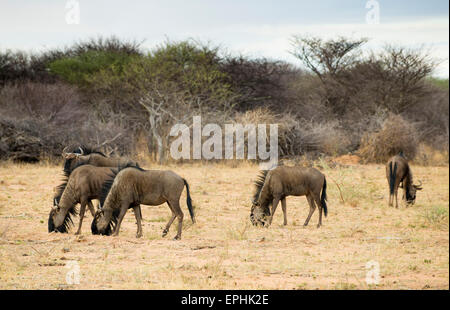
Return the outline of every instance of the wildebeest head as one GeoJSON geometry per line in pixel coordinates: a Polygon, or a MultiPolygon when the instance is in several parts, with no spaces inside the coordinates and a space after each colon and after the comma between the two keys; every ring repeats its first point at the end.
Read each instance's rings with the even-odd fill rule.
{"type": "Polygon", "coordinates": [[[97,235],[111,235],[113,226],[112,216],[113,216],[111,211],[107,210],[106,211],[102,209],[100,205],[99,206],[99,207],[95,214],[94,218],[91,225],[91,230],[92,234],[97,235]]]}
{"type": "Polygon", "coordinates": [[[269,208],[261,206],[259,202],[257,201],[252,201],[252,205],[251,209],[250,218],[251,221],[254,226],[266,226],[269,222],[270,212],[269,208]]]}
{"type": "Polygon", "coordinates": [[[422,183],[420,180],[418,185],[413,184],[407,188],[406,195],[406,201],[407,203],[412,205],[415,203],[416,197],[416,192],[420,190],[422,190],[422,183]]]}
{"type": "Polygon", "coordinates": [[[73,224],[71,215],[76,215],[76,209],[74,208],[68,209],[60,207],[58,199],[55,197],[53,201],[53,205],[49,214],[48,225],[48,232],[54,232],[67,233],[69,229],[73,224]]]}
{"type": "Polygon", "coordinates": [[[64,171],[68,172],[69,174],[80,161],[81,159],[85,157],[85,152],[82,146],[76,148],[71,151],[69,151],[69,147],[65,147],[62,152],[62,156],[64,159],[64,171]]]}

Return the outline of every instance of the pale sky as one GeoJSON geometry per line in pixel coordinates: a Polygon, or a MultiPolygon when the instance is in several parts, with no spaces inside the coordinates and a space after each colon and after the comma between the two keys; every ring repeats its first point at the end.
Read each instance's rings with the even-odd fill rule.
{"type": "Polygon", "coordinates": [[[136,0],[0,0],[0,49],[20,49],[28,51],[39,51],[54,47],[63,47],[74,42],[92,37],[115,35],[121,38],[142,41],[145,48],[151,48],[167,39],[178,40],[191,38],[224,46],[229,52],[240,53],[254,57],[265,57],[284,60],[300,65],[299,61],[289,54],[291,35],[309,35],[330,38],[337,36],[366,37],[371,39],[367,47],[377,50],[386,44],[396,44],[411,48],[425,48],[433,57],[442,62],[433,75],[441,77],[449,77],[449,1],[437,0],[420,1],[416,0],[402,1],[375,0],[322,0],[318,1],[284,0],[273,1],[265,0],[168,0],[162,1],[148,0],[144,1],[136,0]],[[80,24],[67,24],[66,19],[71,9],[65,6],[72,1],[78,2],[80,10],[80,24]],[[366,8],[367,2],[377,2],[379,6],[379,24],[367,24],[366,16],[373,8],[366,8]]]}

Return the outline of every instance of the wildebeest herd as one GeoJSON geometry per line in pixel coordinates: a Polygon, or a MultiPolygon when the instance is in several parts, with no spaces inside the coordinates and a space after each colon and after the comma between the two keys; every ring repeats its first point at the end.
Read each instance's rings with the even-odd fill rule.
{"type": "MultiPolygon", "coordinates": [[[[195,216],[188,181],[171,171],[142,169],[137,162],[123,158],[111,158],[98,151],[85,146],[78,146],[74,148],[66,147],[62,153],[64,160],[64,182],[54,189],[53,207],[50,212],[48,222],[48,231],[66,233],[73,224],[72,216],[79,214],[79,222],[76,234],[80,233],[87,205],[94,219],[91,224],[91,233],[118,236],[121,223],[128,209],[132,208],[136,219],[137,229],[136,238],[142,237],[142,220],[141,205],[156,206],[167,202],[172,214],[161,236],[166,236],[172,223],[178,219],[177,233],[174,239],[181,239],[183,215],[180,205],[181,192],[186,188],[186,201],[191,220],[195,224],[195,216]],[[100,200],[97,209],[93,205],[92,200],[100,200]],[[80,203],[79,213],[76,207],[80,203]]],[[[280,200],[284,218],[284,225],[287,225],[286,196],[306,196],[310,209],[304,225],[307,226],[316,208],[320,211],[317,227],[322,226],[322,214],[327,215],[327,183],[325,175],[314,168],[279,166],[271,170],[262,171],[255,182],[255,191],[250,212],[250,220],[253,225],[269,227],[280,200]]],[[[417,191],[422,189],[421,184],[414,185],[411,170],[404,156],[401,152],[389,160],[386,166],[386,175],[389,187],[389,206],[393,205],[394,197],[398,208],[397,192],[399,187],[403,188],[403,199],[409,204],[414,204],[417,191]]]]}

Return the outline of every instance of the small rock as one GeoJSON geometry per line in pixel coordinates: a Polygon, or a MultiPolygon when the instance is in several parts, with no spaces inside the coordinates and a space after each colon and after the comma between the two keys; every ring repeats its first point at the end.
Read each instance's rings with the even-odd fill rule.
{"type": "Polygon", "coordinates": [[[66,253],[70,251],[70,249],[66,247],[61,250],[65,253],[66,253]]]}

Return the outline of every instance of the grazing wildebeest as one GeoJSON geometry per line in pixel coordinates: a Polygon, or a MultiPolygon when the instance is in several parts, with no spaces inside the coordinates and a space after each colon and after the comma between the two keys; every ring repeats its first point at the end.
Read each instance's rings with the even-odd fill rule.
{"type": "Polygon", "coordinates": [[[105,155],[101,152],[97,151],[85,146],[81,146],[72,150],[74,151],[69,152],[67,147],[63,150],[62,155],[65,160],[64,163],[64,170],[67,172],[73,170],[74,167],[82,163],[91,165],[99,167],[109,167],[130,166],[134,166],[139,167],[138,163],[134,161],[124,158],[110,158],[105,155]]]}
{"type": "Polygon", "coordinates": [[[301,196],[306,195],[310,208],[309,214],[303,226],[308,225],[310,219],[317,205],[319,209],[319,221],[317,227],[322,226],[322,209],[327,217],[326,190],[326,178],[321,172],[314,168],[280,166],[274,169],[262,171],[255,183],[256,187],[256,191],[253,198],[250,217],[252,224],[265,226],[271,224],[275,211],[280,200],[281,201],[284,218],[284,225],[287,225],[286,200],[286,196],[301,196]],[[273,207],[270,211],[270,205],[273,207]]]}
{"type": "Polygon", "coordinates": [[[180,207],[179,200],[184,187],[186,187],[188,209],[193,223],[195,223],[194,212],[190,195],[189,186],[186,180],[182,178],[172,171],[150,170],[146,170],[136,167],[125,167],[114,173],[114,179],[107,181],[104,185],[99,207],[92,223],[91,228],[93,234],[99,234],[110,235],[112,230],[115,237],[119,234],[120,226],[127,209],[133,208],[138,226],[137,233],[138,238],[142,236],[141,213],[137,206],[141,204],[154,206],[163,204],[166,201],[172,212],[172,215],[163,232],[163,237],[167,234],[173,221],[178,217],[178,230],[175,239],[180,239],[182,230],[183,213],[180,207]]]}
{"type": "Polygon", "coordinates": [[[54,198],[54,204],[50,212],[48,222],[48,232],[56,231],[65,233],[73,223],[71,216],[77,214],[76,205],[80,202],[80,218],[78,228],[76,234],[80,234],[83,219],[87,204],[89,207],[94,217],[95,215],[95,210],[91,200],[100,198],[102,186],[111,176],[111,169],[116,169],[118,168],[100,167],[84,164],[79,164],[68,174],[65,170],[66,181],[57,187],[56,194],[54,198]]]}
{"type": "Polygon", "coordinates": [[[390,158],[386,166],[386,175],[389,186],[389,200],[388,205],[393,207],[393,200],[395,196],[396,208],[398,208],[398,198],[397,200],[398,188],[399,186],[403,188],[403,199],[409,204],[414,204],[416,197],[416,192],[422,189],[421,184],[415,185],[413,183],[413,178],[411,169],[407,161],[401,152],[400,154],[394,156],[390,158]]]}

